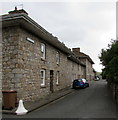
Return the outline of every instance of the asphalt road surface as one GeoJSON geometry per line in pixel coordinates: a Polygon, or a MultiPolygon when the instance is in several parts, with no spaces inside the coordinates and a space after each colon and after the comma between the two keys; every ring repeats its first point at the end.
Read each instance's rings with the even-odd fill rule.
{"type": "Polygon", "coordinates": [[[27,114],[23,116],[11,115],[3,115],[3,118],[117,118],[118,114],[117,110],[116,105],[113,99],[110,91],[107,86],[107,82],[102,80],[98,81],[95,81],[90,84],[90,87],[83,89],[76,90],[72,93],[64,97],[38,109],[27,114]]]}

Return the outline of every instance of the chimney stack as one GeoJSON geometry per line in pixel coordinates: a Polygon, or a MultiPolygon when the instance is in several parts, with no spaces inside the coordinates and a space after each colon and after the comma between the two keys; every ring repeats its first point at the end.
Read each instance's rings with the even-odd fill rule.
{"type": "Polygon", "coordinates": [[[27,15],[29,14],[23,9],[18,10],[16,6],[15,9],[16,10],[10,11],[7,13],[12,14],[25,13],[27,15]]]}
{"type": "Polygon", "coordinates": [[[80,55],[80,48],[72,48],[72,52],[77,55],[80,55]]]}
{"type": "Polygon", "coordinates": [[[79,53],[80,52],[80,48],[72,48],[72,51],[75,53],[79,53]]]}

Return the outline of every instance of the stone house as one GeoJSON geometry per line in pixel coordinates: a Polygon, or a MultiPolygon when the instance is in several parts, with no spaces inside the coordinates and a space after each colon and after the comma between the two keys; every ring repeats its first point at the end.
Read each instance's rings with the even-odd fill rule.
{"type": "Polygon", "coordinates": [[[72,49],[73,51],[77,56],[80,60],[82,62],[86,65],[86,69],[85,72],[86,70],[86,74],[85,78],[88,80],[93,80],[95,76],[95,72],[92,66],[94,63],[90,57],[84,53],[80,52],[80,48],[74,48],[72,49]]]}
{"type": "Polygon", "coordinates": [[[35,101],[51,93],[67,87],[70,87],[72,83],[72,80],[77,78],[81,76],[82,77],[86,77],[86,64],[83,62],[68,48],[55,37],[43,28],[28,16],[28,13],[24,10],[19,10],[15,9],[14,11],[9,12],[9,14],[3,15],[2,18],[2,47],[3,45],[2,52],[2,89],[5,90],[13,90],[17,91],[17,100],[21,99],[24,101],[35,101]]]}

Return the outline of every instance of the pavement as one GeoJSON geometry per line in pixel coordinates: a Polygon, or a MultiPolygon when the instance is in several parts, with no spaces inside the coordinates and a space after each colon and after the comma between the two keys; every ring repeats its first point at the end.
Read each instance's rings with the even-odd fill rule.
{"type": "MultiPolygon", "coordinates": [[[[68,88],[65,88],[61,90],[55,92],[48,95],[44,98],[40,99],[36,101],[28,102],[24,102],[24,106],[28,111],[29,112],[33,111],[41,107],[50,103],[63,97],[73,92],[75,90],[70,87],[66,87],[68,88]]],[[[17,114],[14,112],[18,109],[16,108],[12,109],[14,110],[2,110],[2,113],[5,114],[17,114]]]]}

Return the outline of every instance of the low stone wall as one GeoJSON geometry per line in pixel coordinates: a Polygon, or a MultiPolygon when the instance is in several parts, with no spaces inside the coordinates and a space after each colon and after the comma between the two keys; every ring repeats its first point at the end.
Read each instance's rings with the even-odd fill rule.
{"type": "Polygon", "coordinates": [[[113,97],[116,101],[118,104],[118,83],[115,83],[111,82],[113,83],[108,83],[108,84],[110,87],[112,91],[113,97]]]}
{"type": "MultiPolygon", "coordinates": [[[[2,117],[2,91],[1,93],[2,89],[2,29],[1,28],[2,24],[0,22],[0,120],[2,117]]],[[[0,19],[1,21],[1,16],[0,19]]]]}

